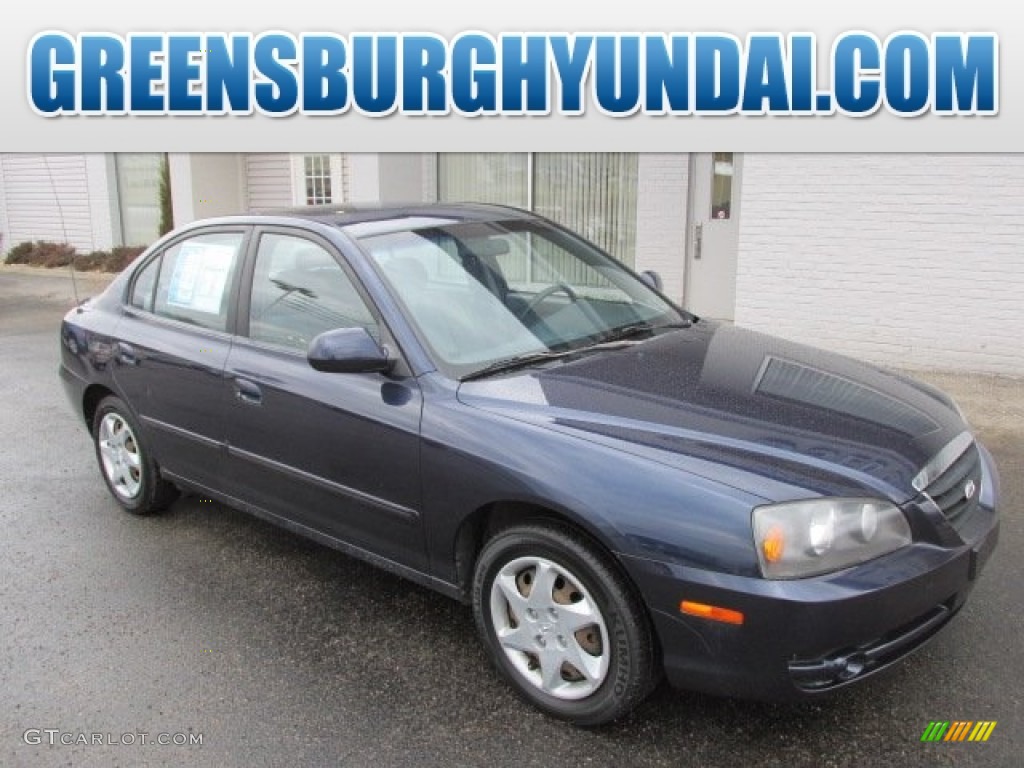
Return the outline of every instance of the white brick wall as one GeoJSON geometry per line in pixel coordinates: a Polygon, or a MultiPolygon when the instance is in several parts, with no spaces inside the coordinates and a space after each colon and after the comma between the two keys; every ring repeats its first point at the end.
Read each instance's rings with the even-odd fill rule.
{"type": "Polygon", "coordinates": [[[736,312],[736,323],[889,365],[926,369],[962,370],[1024,375],[1024,155],[778,155],[745,155],[736,312]]]}
{"type": "Polygon", "coordinates": [[[655,270],[663,277],[665,294],[678,302],[682,302],[685,265],[685,240],[688,180],[688,154],[639,154],[638,164],[637,231],[635,267],[637,271],[655,270]]]}

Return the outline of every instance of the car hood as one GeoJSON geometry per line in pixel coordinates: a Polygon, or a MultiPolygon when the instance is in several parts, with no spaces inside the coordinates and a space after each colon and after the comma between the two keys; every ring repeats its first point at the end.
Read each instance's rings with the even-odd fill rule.
{"type": "Polygon", "coordinates": [[[941,448],[967,428],[950,399],[933,387],[849,358],[722,323],[702,321],[690,327],[666,332],[621,348],[592,353],[541,369],[462,383],[458,398],[465,404],[671,464],[773,501],[806,496],[808,491],[825,495],[883,495],[898,503],[915,495],[910,481],[941,448]]]}

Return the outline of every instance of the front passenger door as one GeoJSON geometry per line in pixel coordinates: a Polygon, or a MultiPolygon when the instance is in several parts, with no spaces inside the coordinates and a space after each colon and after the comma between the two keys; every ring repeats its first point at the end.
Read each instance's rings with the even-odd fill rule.
{"type": "Polygon", "coordinates": [[[229,354],[224,376],[230,393],[227,409],[228,480],[234,487],[232,493],[270,513],[420,570],[427,566],[420,515],[419,438],[421,395],[416,379],[399,374],[345,374],[316,372],[305,359],[309,341],[320,332],[340,327],[363,326],[379,341],[386,332],[343,260],[330,244],[288,229],[259,232],[240,307],[240,333],[229,354]]]}

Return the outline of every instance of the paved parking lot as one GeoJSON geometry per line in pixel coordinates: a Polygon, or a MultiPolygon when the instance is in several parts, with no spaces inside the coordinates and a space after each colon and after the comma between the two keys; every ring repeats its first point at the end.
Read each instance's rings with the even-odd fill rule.
{"type": "MultiPolygon", "coordinates": [[[[454,602],[227,508],[187,496],[161,517],[136,519],[119,511],[102,484],[86,434],[65,401],[56,376],[58,319],[71,304],[70,284],[64,274],[42,277],[0,268],[0,617],[1,765],[189,765],[560,766],[852,766],[1019,765],[1024,723],[1024,567],[1020,553],[1024,539],[1024,382],[980,377],[928,376],[955,394],[999,462],[1003,480],[1004,518],[1000,545],[966,609],[934,642],[893,672],[828,701],[801,706],[768,706],[661,690],[630,720],[598,731],[578,730],[547,719],[519,702],[495,677],[474,635],[470,611],[454,602]],[[918,740],[930,720],[997,720],[988,744],[923,744],[918,740]],[[202,746],[155,746],[159,734],[201,734],[202,746]],[[69,742],[82,733],[118,743],[60,745],[61,732],[69,742]],[[54,747],[44,729],[57,730],[54,747]]],[[[98,283],[86,281],[79,287],[88,294],[98,283]]]]}

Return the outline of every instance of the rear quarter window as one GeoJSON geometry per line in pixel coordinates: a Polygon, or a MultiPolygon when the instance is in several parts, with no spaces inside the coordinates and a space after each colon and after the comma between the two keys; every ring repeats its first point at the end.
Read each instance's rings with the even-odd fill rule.
{"type": "Polygon", "coordinates": [[[157,274],[160,266],[161,257],[153,258],[139,270],[135,275],[130,298],[130,305],[148,312],[152,311],[157,274]]]}
{"type": "Polygon", "coordinates": [[[163,253],[152,310],[158,315],[212,330],[223,331],[227,329],[228,312],[235,275],[240,259],[240,252],[244,237],[242,233],[214,233],[200,235],[177,243],[163,253]]]}

